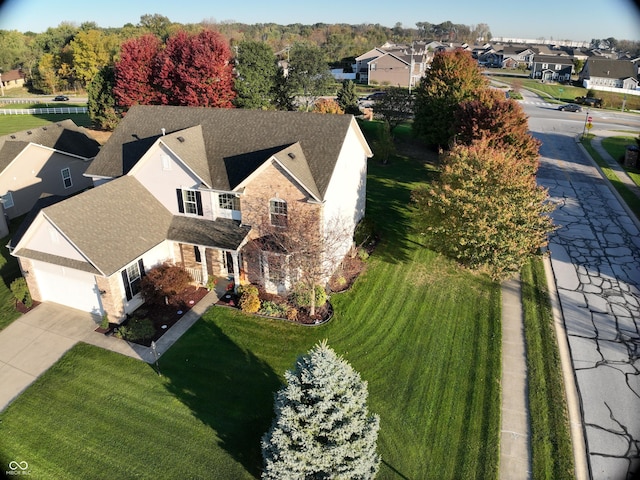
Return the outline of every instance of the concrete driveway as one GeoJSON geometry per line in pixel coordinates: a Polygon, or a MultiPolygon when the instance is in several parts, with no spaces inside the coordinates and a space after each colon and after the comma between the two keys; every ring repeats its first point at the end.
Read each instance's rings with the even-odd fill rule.
{"type": "Polygon", "coordinates": [[[137,358],[142,358],[136,347],[123,341],[97,333],[95,329],[100,322],[100,318],[91,314],[56,304],[45,302],[19,318],[0,332],[0,411],[4,410],[6,406],[77,343],[81,341],[137,358]]]}
{"type": "Polygon", "coordinates": [[[95,332],[101,319],[91,314],[57,304],[44,302],[12,323],[0,333],[0,411],[4,410],[14,399],[67,352],[72,347],[80,341],[147,362],[152,363],[163,354],[192,326],[209,307],[218,301],[218,293],[211,291],[191,309],[157,341],[155,353],[151,348],[136,344],[95,332]]]}

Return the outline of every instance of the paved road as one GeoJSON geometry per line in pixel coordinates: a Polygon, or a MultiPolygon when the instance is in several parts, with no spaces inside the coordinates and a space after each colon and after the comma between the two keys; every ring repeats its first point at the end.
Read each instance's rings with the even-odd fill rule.
{"type": "Polygon", "coordinates": [[[576,143],[575,137],[582,129],[581,120],[568,117],[562,123],[530,117],[530,130],[541,142],[541,167],[538,174],[538,182],[549,189],[550,195],[557,206],[552,218],[560,228],[551,236],[549,249],[561,307],[564,319],[582,411],[589,472],[594,480],[631,478],[631,473],[640,471],[640,233],[638,225],[622,206],[596,168],[576,143]]]}

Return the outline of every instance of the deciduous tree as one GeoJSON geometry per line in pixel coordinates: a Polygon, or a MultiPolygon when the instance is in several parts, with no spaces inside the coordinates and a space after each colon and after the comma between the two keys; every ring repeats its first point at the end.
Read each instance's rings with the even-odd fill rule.
{"type": "Polygon", "coordinates": [[[159,54],[157,61],[158,68],[154,83],[158,86],[161,103],[170,105],[230,108],[235,95],[233,88],[233,67],[231,63],[231,53],[228,43],[219,33],[209,30],[204,30],[199,33],[191,35],[183,31],[179,32],[168,39],[166,46],[159,54]]]}
{"type": "Polygon", "coordinates": [[[367,400],[367,384],[345,359],[337,355],[324,340],[297,360],[295,369],[285,373],[286,384],[275,396],[275,417],[271,429],[263,436],[262,445],[264,464],[263,479],[287,479],[333,478],[362,480],[374,478],[379,469],[380,457],[376,450],[379,427],[379,416],[368,413],[367,400]]]}
{"type": "Polygon", "coordinates": [[[388,125],[391,133],[399,125],[403,122],[408,120],[413,115],[414,107],[414,99],[407,89],[399,87],[391,87],[383,91],[386,93],[375,101],[373,107],[375,113],[381,115],[388,125]]]}
{"type": "Polygon", "coordinates": [[[338,114],[344,114],[345,112],[335,100],[328,98],[321,98],[314,103],[313,112],[327,114],[325,113],[338,114]]]}
{"type": "Polygon", "coordinates": [[[478,92],[475,99],[460,103],[456,111],[455,120],[456,142],[471,145],[475,140],[487,139],[489,146],[499,150],[509,149],[514,158],[530,167],[530,173],[535,174],[538,168],[539,148],[539,142],[530,135],[528,128],[528,119],[519,103],[505,97],[503,92],[493,89],[485,89],[478,92]]]}
{"type": "Polygon", "coordinates": [[[81,81],[82,85],[87,85],[104,66],[113,64],[115,56],[119,49],[119,42],[117,37],[108,35],[99,30],[93,29],[80,31],[69,44],[73,60],[73,70],[75,77],[81,81]]]}
{"type": "Polygon", "coordinates": [[[155,78],[154,64],[161,48],[161,42],[156,36],[148,34],[143,36],[126,41],[121,45],[120,58],[115,65],[115,75],[114,94],[118,105],[126,109],[134,105],[149,105],[160,104],[160,95],[154,86],[155,78]]]}
{"type": "Polygon", "coordinates": [[[487,81],[483,76],[476,62],[467,51],[460,50],[448,52],[440,52],[435,55],[429,71],[416,87],[415,116],[413,127],[416,133],[425,140],[427,144],[437,147],[447,148],[455,132],[454,128],[455,112],[459,103],[471,99],[478,90],[485,88],[487,81]]]}
{"type": "Polygon", "coordinates": [[[235,68],[236,72],[235,87],[237,95],[234,101],[236,107],[249,109],[271,109],[275,107],[274,99],[276,87],[277,64],[273,50],[264,42],[246,41],[238,44],[236,48],[236,57],[235,68]]]}
{"type": "Polygon", "coordinates": [[[328,64],[321,49],[315,45],[298,43],[293,46],[290,51],[290,59],[287,80],[302,98],[306,112],[313,105],[318,97],[328,93],[333,79],[330,72],[328,64]]]}
{"type": "Polygon", "coordinates": [[[431,185],[418,188],[412,194],[417,220],[431,247],[471,268],[487,272],[496,280],[504,278],[519,269],[530,256],[548,243],[548,234],[554,229],[548,213],[553,210],[546,190],[538,186],[529,166],[515,159],[511,150],[501,150],[491,147],[485,138],[470,145],[457,145],[446,155],[440,178],[431,185]]]}

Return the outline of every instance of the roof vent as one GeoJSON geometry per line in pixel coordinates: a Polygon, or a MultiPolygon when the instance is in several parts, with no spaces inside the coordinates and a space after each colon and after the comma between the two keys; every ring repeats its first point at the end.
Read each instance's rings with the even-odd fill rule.
{"type": "Polygon", "coordinates": [[[184,137],[180,136],[176,138],[178,139],[178,141],[182,143],[184,143],[185,140],[184,137]]]}
{"type": "Polygon", "coordinates": [[[16,136],[14,135],[10,135],[11,140],[12,139],[16,139],[16,136]]]}
{"type": "Polygon", "coordinates": [[[30,130],[26,132],[28,133],[26,134],[31,135],[32,133],[32,131],[30,130]]]}
{"type": "Polygon", "coordinates": [[[296,158],[295,154],[293,152],[289,152],[288,154],[289,158],[294,159],[296,158]]]}
{"type": "Polygon", "coordinates": [[[166,130],[165,128],[161,128],[162,135],[164,136],[166,134],[166,130]]]}

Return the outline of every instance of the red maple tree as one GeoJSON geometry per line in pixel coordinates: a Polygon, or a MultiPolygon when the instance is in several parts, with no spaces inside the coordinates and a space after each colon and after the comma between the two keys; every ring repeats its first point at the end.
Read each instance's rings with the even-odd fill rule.
{"type": "Polygon", "coordinates": [[[155,81],[161,96],[161,103],[173,105],[231,108],[235,94],[233,88],[234,80],[231,59],[231,52],[227,42],[219,33],[209,30],[204,30],[199,33],[192,34],[182,31],[168,39],[165,49],[160,52],[157,61],[158,70],[155,81]]]}
{"type": "Polygon", "coordinates": [[[114,95],[119,106],[127,109],[133,105],[169,105],[231,108],[235,93],[233,88],[234,80],[230,48],[223,36],[211,30],[204,30],[196,34],[191,34],[181,31],[170,37],[164,46],[158,38],[151,34],[129,40],[122,45],[120,59],[115,66],[115,76],[114,95]]]}
{"type": "Polygon", "coordinates": [[[145,105],[160,104],[159,93],[154,85],[154,64],[162,46],[160,40],[151,33],[125,42],[121,46],[119,61],[115,65],[114,73],[115,77],[113,92],[118,105],[126,109],[137,104],[145,105]]]}

